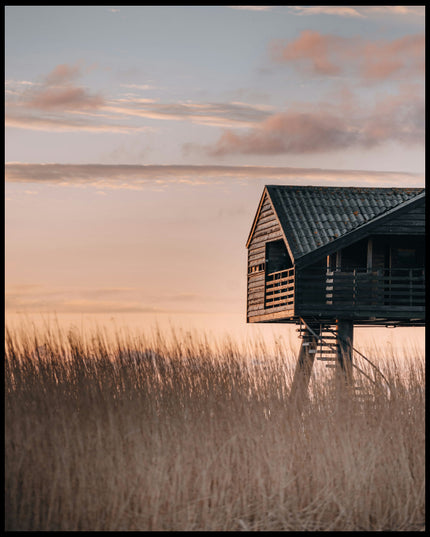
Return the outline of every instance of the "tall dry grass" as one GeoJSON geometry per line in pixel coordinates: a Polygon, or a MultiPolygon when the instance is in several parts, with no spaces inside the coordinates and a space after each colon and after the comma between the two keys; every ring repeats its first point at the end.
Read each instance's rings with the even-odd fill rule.
{"type": "Polygon", "coordinates": [[[382,368],[392,388],[389,392],[381,378],[364,385],[366,398],[361,403],[335,388],[330,377],[315,370],[309,399],[301,414],[287,401],[293,365],[290,349],[279,347],[277,353],[269,353],[261,341],[242,347],[231,340],[216,343],[197,335],[166,338],[160,333],[138,337],[117,334],[112,341],[102,329],[87,337],[77,332],[64,333],[50,328],[44,333],[29,330],[6,332],[5,384],[6,530],[424,530],[424,357],[410,356],[407,366],[387,356],[382,368]]]}

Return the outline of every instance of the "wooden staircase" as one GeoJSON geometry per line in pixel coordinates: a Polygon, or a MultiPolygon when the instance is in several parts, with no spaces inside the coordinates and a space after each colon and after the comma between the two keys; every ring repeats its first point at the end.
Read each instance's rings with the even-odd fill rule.
{"type": "MultiPolygon", "coordinates": [[[[315,359],[324,363],[326,368],[330,368],[339,370],[343,370],[342,363],[341,349],[339,335],[336,333],[337,325],[330,324],[326,324],[316,321],[306,321],[300,318],[300,328],[297,329],[300,338],[304,340],[301,346],[310,346],[311,344],[308,340],[310,334],[317,341],[316,348],[308,350],[309,354],[315,354],[315,359]]],[[[360,377],[356,378],[352,386],[354,395],[357,401],[361,403],[367,402],[370,396],[361,382],[363,376],[368,379],[371,383],[376,384],[376,382],[354,362],[351,362],[352,367],[360,373],[360,377]]],[[[374,369],[384,380],[390,390],[390,386],[388,381],[376,365],[355,348],[351,347],[351,355],[355,354],[358,358],[368,362],[374,369]]]]}

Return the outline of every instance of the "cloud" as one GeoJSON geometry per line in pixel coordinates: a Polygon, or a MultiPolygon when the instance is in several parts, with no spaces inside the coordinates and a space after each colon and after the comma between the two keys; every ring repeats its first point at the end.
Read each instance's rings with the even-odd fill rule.
{"type": "Polygon", "coordinates": [[[324,152],[347,148],[357,144],[358,132],[347,125],[340,118],[322,111],[312,113],[292,112],[273,115],[256,128],[244,134],[239,134],[232,131],[225,131],[214,148],[209,151],[212,156],[223,156],[229,154],[248,154],[271,155],[286,153],[300,154],[307,153],[324,152]]]}
{"type": "Polygon", "coordinates": [[[46,77],[45,81],[46,85],[54,85],[70,83],[73,80],[77,78],[81,75],[81,68],[77,65],[60,64],[53,69],[46,77]]]}
{"type": "Polygon", "coordinates": [[[271,10],[274,6],[268,6],[260,5],[262,6],[256,5],[240,5],[236,6],[228,6],[229,8],[238,10],[259,11],[267,11],[271,10]]]}
{"type": "Polygon", "coordinates": [[[289,6],[290,10],[296,14],[301,16],[320,15],[322,14],[346,17],[356,17],[361,18],[370,16],[381,13],[387,15],[387,14],[400,15],[413,15],[424,16],[424,6],[313,6],[309,7],[305,6],[289,6]]]}
{"type": "Polygon", "coordinates": [[[424,66],[425,39],[424,34],[409,35],[392,40],[382,39],[372,41],[354,37],[346,38],[331,34],[322,34],[318,31],[304,30],[295,40],[286,42],[279,40],[273,41],[270,48],[272,59],[279,63],[291,65],[312,75],[322,75],[331,76],[350,73],[365,82],[382,81],[396,78],[409,80],[413,77],[418,77],[423,80],[424,66]]]}
{"type": "MultiPolygon", "coordinates": [[[[6,126],[36,130],[59,131],[71,131],[75,130],[127,132],[132,130],[132,126],[117,125],[95,121],[94,117],[105,103],[104,97],[100,94],[91,93],[88,89],[75,83],[76,79],[82,76],[82,67],[77,65],[60,64],[38,82],[34,83],[15,82],[11,81],[8,85],[11,97],[6,101],[6,126]],[[84,113],[88,117],[76,119],[76,114],[84,113]]],[[[91,70],[95,66],[89,66],[86,71],[91,70]]]]}
{"type": "Polygon", "coordinates": [[[81,186],[86,185],[98,188],[144,188],[148,186],[179,184],[209,185],[219,181],[224,182],[236,181],[243,182],[262,180],[268,182],[287,181],[291,184],[303,184],[311,181],[331,185],[358,185],[362,184],[422,186],[423,178],[420,174],[358,170],[345,170],[264,166],[163,165],[115,165],[93,164],[57,164],[5,163],[5,178],[8,183],[33,183],[57,185],[81,186]]]}
{"type": "Polygon", "coordinates": [[[300,67],[304,65],[308,67],[309,71],[317,74],[330,75],[338,74],[341,69],[330,57],[335,55],[336,51],[344,45],[342,44],[348,41],[344,38],[331,35],[326,36],[317,31],[309,30],[304,30],[296,40],[286,43],[283,41],[274,41],[271,46],[272,58],[279,63],[288,63],[300,67]]]}
{"type": "MultiPolygon", "coordinates": [[[[76,79],[83,75],[81,65],[60,64],[37,84],[8,82],[7,87],[9,98],[6,102],[6,126],[34,130],[59,131],[71,131],[82,130],[96,132],[129,132],[144,129],[140,120],[145,119],[171,121],[188,121],[200,125],[220,127],[248,127],[259,122],[270,114],[270,107],[266,105],[251,105],[241,102],[220,103],[182,102],[163,103],[147,98],[143,98],[128,94],[118,98],[109,100],[99,93],[92,93],[86,88],[75,83],[76,79]]],[[[129,89],[150,89],[149,85],[121,84],[120,86],[129,89]]]]}
{"type": "Polygon", "coordinates": [[[7,287],[5,295],[5,307],[7,311],[24,312],[91,313],[142,313],[149,312],[154,313],[166,311],[151,304],[142,295],[140,300],[136,298],[136,289],[124,288],[88,288],[48,287],[36,284],[31,285],[16,285],[7,287]]]}
{"type": "Polygon", "coordinates": [[[59,88],[46,88],[38,92],[30,99],[24,103],[25,106],[42,110],[50,110],[57,109],[64,110],[68,109],[73,110],[97,109],[104,104],[104,99],[99,95],[91,95],[84,88],[78,87],[61,87],[59,88]]]}
{"type": "Polygon", "coordinates": [[[426,16],[425,15],[425,6],[413,6],[410,5],[406,6],[360,6],[360,10],[366,14],[371,15],[375,13],[389,14],[398,15],[414,15],[422,17],[426,16]]]}
{"type": "Polygon", "coordinates": [[[104,102],[104,98],[99,94],[92,94],[84,87],[75,85],[73,81],[82,76],[82,69],[80,65],[59,64],[44,79],[42,83],[30,88],[21,95],[21,100],[20,105],[28,107],[43,110],[49,110],[53,109],[66,110],[98,109],[104,102]]]}
{"type": "Polygon", "coordinates": [[[424,75],[424,62],[425,40],[424,35],[410,35],[392,41],[380,40],[366,43],[359,47],[358,53],[362,55],[361,74],[365,80],[385,80],[402,74],[411,76],[424,75]]]}
{"type": "Polygon", "coordinates": [[[123,87],[131,89],[145,90],[158,89],[154,86],[152,86],[148,84],[120,84],[121,87],[123,87]]]}
{"type": "Polygon", "coordinates": [[[257,123],[269,115],[269,107],[265,105],[250,105],[243,103],[236,102],[228,103],[202,103],[190,102],[168,103],[161,103],[148,99],[130,99],[120,99],[113,101],[108,105],[103,107],[104,111],[125,116],[132,116],[153,119],[183,121],[187,120],[199,124],[209,126],[248,126],[253,123],[257,123]]]}
{"type": "Polygon", "coordinates": [[[319,15],[323,14],[340,16],[349,17],[360,17],[360,18],[364,16],[355,8],[350,6],[314,6],[310,7],[300,6],[290,6],[290,9],[298,15],[319,15]]]}
{"type": "Polygon", "coordinates": [[[217,296],[204,296],[193,293],[183,293],[160,295],[150,295],[143,289],[123,287],[104,287],[98,288],[45,286],[34,284],[8,286],[5,293],[5,308],[7,312],[19,312],[34,313],[38,312],[53,313],[86,313],[90,314],[103,313],[176,313],[192,309],[199,308],[201,303],[210,303],[224,302],[217,296]]]}
{"type": "Polygon", "coordinates": [[[107,132],[128,133],[142,130],[146,127],[139,127],[130,125],[102,122],[99,120],[95,121],[87,117],[81,119],[77,119],[73,117],[39,115],[32,113],[25,114],[21,112],[12,112],[6,112],[5,119],[5,126],[24,129],[57,132],[70,132],[77,131],[100,132],[107,132]]]}
{"type": "Polygon", "coordinates": [[[226,129],[214,146],[205,148],[206,152],[212,156],[218,157],[233,154],[254,154],[263,155],[324,153],[352,148],[373,148],[388,142],[395,142],[407,145],[424,145],[425,130],[424,119],[424,100],[413,85],[402,88],[396,96],[380,96],[372,107],[360,107],[358,102],[351,97],[344,102],[337,102],[335,107],[327,103],[320,103],[313,106],[303,104],[285,112],[273,114],[258,125],[244,133],[226,129]]]}

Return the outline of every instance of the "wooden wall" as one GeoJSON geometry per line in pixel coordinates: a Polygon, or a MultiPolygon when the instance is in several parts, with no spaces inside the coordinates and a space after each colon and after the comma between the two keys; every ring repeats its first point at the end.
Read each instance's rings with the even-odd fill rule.
{"type": "MultiPolygon", "coordinates": [[[[256,270],[258,266],[265,265],[265,243],[283,238],[281,229],[267,194],[265,195],[248,250],[248,275],[247,298],[247,322],[257,322],[261,319],[261,315],[266,315],[267,313],[264,308],[265,270],[256,270]]],[[[270,312],[272,314],[285,309],[286,308],[272,308],[270,312]]]]}
{"type": "MultiPolygon", "coordinates": [[[[295,308],[283,306],[268,309],[264,308],[265,296],[266,270],[266,242],[283,239],[283,233],[267,193],[265,193],[248,248],[247,322],[291,322],[295,314],[334,314],[333,307],[326,303],[327,297],[327,292],[325,280],[326,262],[325,256],[309,266],[296,271],[295,302],[295,308]]],[[[425,235],[425,200],[412,205],[410,210],[386,218],[376,227],[372,228],[370,235],[373,239],[373,262],[374,268],[385,267],[387,263],[385,248],[387,244],[386,236],[390,238],[388,242],[392,243],[394,238],[401,235],[418,237],[425,235]]],[[[363,247],[363,261],[359,264],[364,265],[367,252],[367,243],[368,237],[361,236],[358,241],[363,247]]],[[[364,315],[375,314],[369,310],[364,315]]],[[[421,311],[413,313],[420,317],[421,311]]],[[[348,313],[353,313],[348,307],[348,313]]]]}

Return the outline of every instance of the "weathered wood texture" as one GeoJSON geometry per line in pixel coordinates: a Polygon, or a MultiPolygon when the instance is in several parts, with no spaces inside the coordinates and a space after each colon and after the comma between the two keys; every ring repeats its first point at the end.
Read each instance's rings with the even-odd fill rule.
{"type": "Polygon", "coordinates": [[[346,320],[342,319],[337,321],[337,341],[339,348],[339,358],[340,370],[345,378],[346,383],[351,386],[353,385],[353,372],[352,368],[353,354],[353,341],[354,327],[353,320],[346,320]]]}
{"type": "Polygon", "coordinates": [[[267,242],[284,240],[284,234],[267,192],[261,202],[248,243],[247,322],[296,322],[299,316],[313,316],[328,320],[337,318],[352,319],[360,324],[372,323],[382,320],[421,324],[425,319],[425,282],[424,271],[425,199],[420,199],[406,207],[400,208],[397,214],[388,215],[366,225],[334,242],[341,248],[337,252],[341,265],[327,270],[326,256],[316,250],[312,264],[303,265],[297,264],[291,268],[274,268],[277,263],[268,263],[266,257],[268,251],[279,251],[274,247],[267,251],[267,242]],[[407,251],[417,251],[414,262],[402,268],[407,251]],[[399,268],[395,268],[400,261],[399,254],[403,255],[399,268]],[[278,272],[267,273],[270,267],[278,272]]]}
{"type": "Polygon", "coordinates": [[[265,302],[265,309],[272,309],[278,306],[284,306],[290,309],[294,307],[294,293],[295,287],[294,268],[284,270],[266,275],[265,302]]]}
{"type": "Polygon", "coordinates": [[[314,362],[317,345],[317,339],[309,332],[305,330],[303,335],[303,339],[294,373],[290,394],[290,404],[294,406],[300,412],[302,411],[304,404],[314,362]]]}
{"type": "MultiPolygon", "coordinates": [[[[249,322],[260,322],[261,316],[266,314],[265,305],[265,270],[254,270],[260,266],[265,266],[266,242],[276,240],[282,239],[282,232],[271,203],[267,195],[263,200],[261,208],[248,249],[248,282],[247,305],[247,318],[249,322]]],[[[269,313],[276,313],[279,308],[275,308],[269,313]]],[[[286,309],[285,306],[281,306],[282,311],[286,309]]]]}

